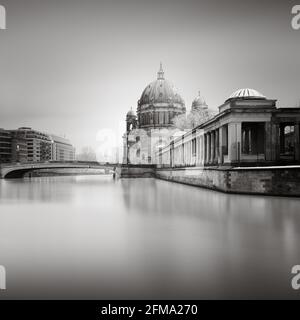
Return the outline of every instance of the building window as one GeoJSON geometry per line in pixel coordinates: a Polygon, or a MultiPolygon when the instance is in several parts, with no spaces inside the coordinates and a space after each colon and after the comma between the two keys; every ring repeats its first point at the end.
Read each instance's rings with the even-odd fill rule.
{"type": "Polygon", "coordinates": [[[166,112],[165,115],[165,123],[168,124],[169,124],[170,120],[169,119],[169,112],[166,112]]]}
{"type": "Polygon", "coordinates": [[[163,112],[159,112],[159,124],[164,124],[164,113],[163,112]]]}
{"type": "Polygon", "coordinates": [[[294,126],[286,126],[284,130],[285,142],[285,153],[289,153],[290,154],[294,153],[294,126]]]}
{"type": "Polygon", "coordinates": [[[159,124],[159,113],[157,112],[155,112],[155,124],[159,124]]]}
{"type": "Polygon", "coordinates": [[[290,124],[281,124],[280,129],[280,151],[281,157],[285,157],[288,159],[293,159],[295,154],[295,126],[290,124]]]}

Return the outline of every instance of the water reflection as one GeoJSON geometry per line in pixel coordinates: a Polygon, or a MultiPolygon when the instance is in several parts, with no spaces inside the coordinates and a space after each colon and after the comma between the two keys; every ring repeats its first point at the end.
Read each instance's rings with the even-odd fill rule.
{"type": "Polygon", "coordinates": [[[54,177],[9,181],[0,181],[0,264],[5,265],[11,277],[8,281],[10,288],[3,297],[50,298],[284,298],[299,298],[290,286],[290,270],[292,265],[300,263],[300,251],[297,247],[300,239],[300,200],[295,198],[264,197],[226,194],[153,179],[129,179],[114,181],[111,177],[88,176],[84,177],[54,177]]]}

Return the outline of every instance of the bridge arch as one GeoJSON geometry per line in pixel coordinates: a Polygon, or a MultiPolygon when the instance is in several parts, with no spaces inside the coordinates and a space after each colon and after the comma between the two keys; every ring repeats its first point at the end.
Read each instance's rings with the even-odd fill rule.
{"type": "Polygon", "coordinates": [[[26,173],[31,172],[37,169],[30,169],[32,168],[28,169],[28,168],[26,169],[18,169],[12,170],[6,173],[3,177],[3,178],[8,179],[12,179],[23,178],[26,173]]]}
{"type": "Polygon", "coordinates": [[[40,170],[49,169],[55,169],[53,170],[62,169],[104,169],[107,174],[110,170],[114,174],[118,165],[110,164],[105,164],[85,163],[43,163],[45,164],[38,163],[33,164],[13,164],[1,166],[1,178],[10,179],[23,178],[26,173],[40,170]]]}

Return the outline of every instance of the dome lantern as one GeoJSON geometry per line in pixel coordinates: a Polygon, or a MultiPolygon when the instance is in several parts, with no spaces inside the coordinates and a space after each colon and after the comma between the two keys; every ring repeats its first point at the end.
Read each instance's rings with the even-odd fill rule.
{"type": "Polygon", "coordinates": [[[164,72],[162,67],[162,63],[160,63],[160,68],[157,75],[157,79],[160,80],[164,80],[164,72]]]}

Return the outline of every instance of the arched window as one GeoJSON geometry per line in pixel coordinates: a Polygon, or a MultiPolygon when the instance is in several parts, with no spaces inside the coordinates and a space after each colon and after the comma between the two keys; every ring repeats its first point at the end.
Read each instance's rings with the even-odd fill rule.
{"type": "Polygon", "coordinates": [[[159,112],[159,124],[163,124],[164,122],[164,113],[163,112],[159,112]]]}
{"type": "Polygon", "coordinates": [[[155,124],[159,124],[159,113],[157,112],[155,112],[155,124]]]}
{"type": "Polygon", "coordinates": [[[165,112],[165,123],[168,124],[169,124],[169,112],[165,112]]]}

